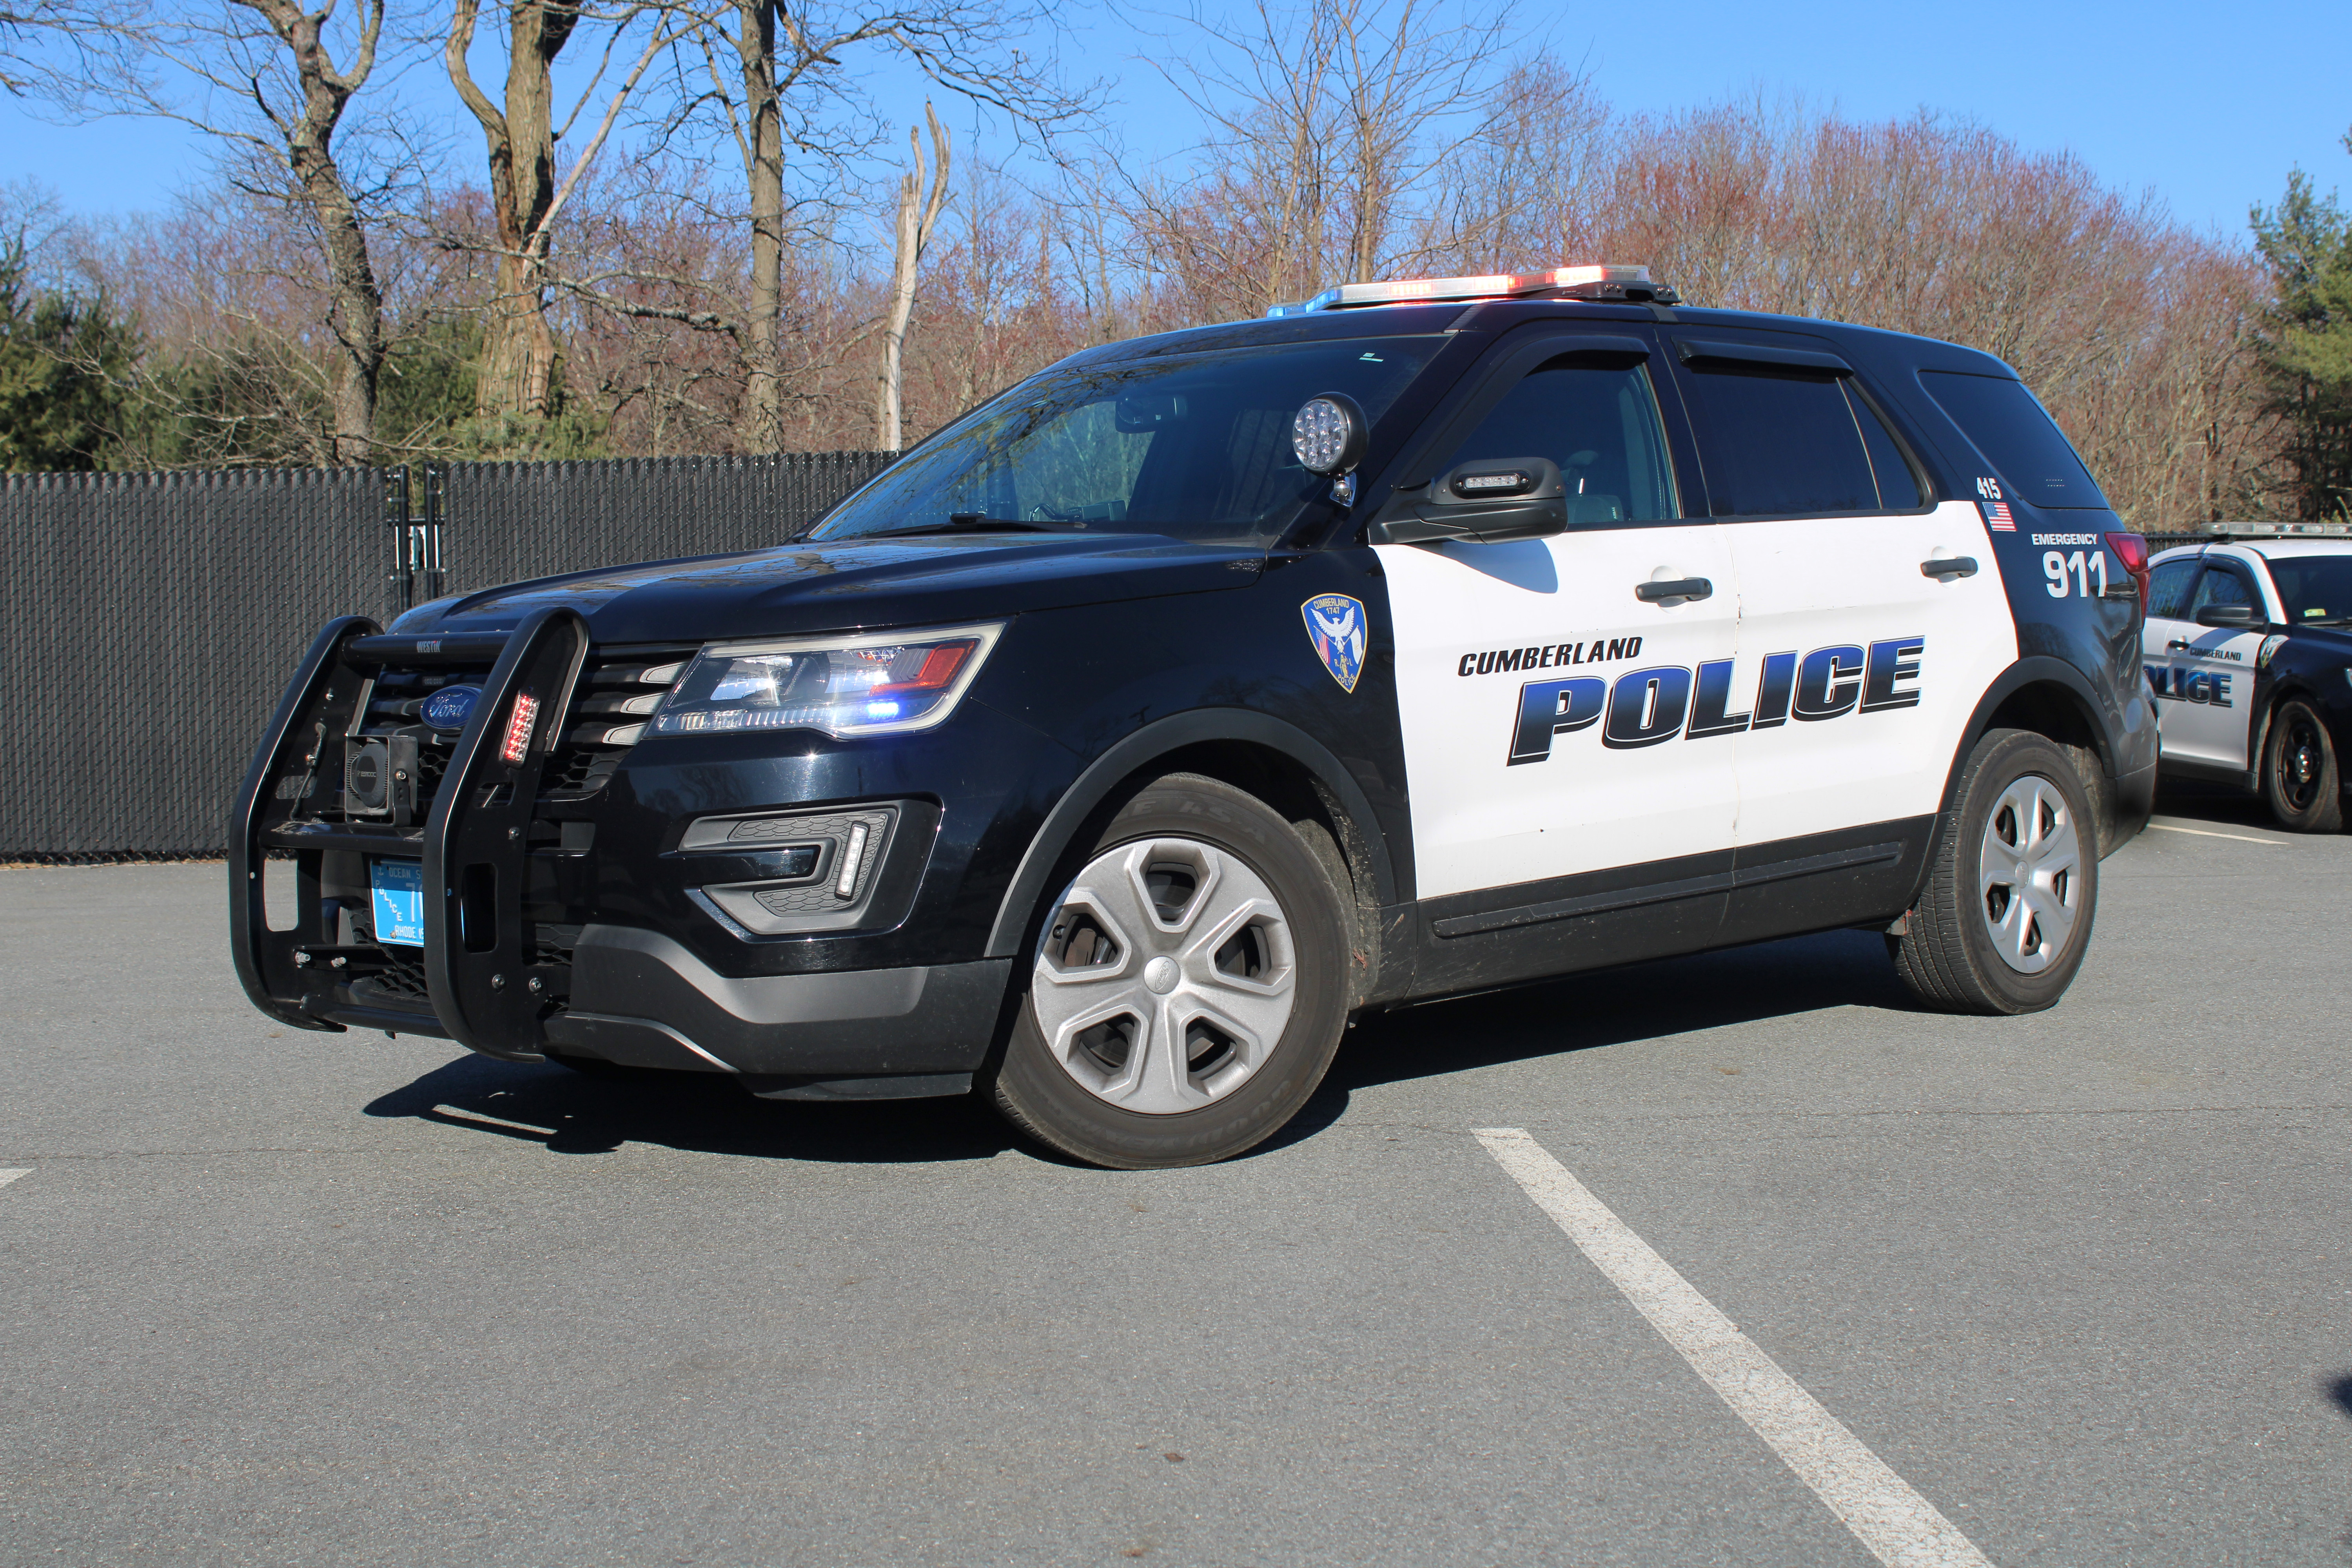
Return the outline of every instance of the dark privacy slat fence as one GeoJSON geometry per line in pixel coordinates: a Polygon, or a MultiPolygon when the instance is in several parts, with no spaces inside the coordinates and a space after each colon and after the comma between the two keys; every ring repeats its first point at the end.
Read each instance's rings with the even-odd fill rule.
{"type": "MultiPolygon", "coordinates": [[[[324,620],[356,612],[385,619],[399,607],[383,469],[333,469],[112,475],[0,475],[0,859],[209,856],[223,852],[227,803],[295,661],[324,620]]],[[[878,469],[889,453],[844,452],[766,458],[451,465],[445,484],[442,547],[448,592],[563,572],[774,544],[878,469]]]]}

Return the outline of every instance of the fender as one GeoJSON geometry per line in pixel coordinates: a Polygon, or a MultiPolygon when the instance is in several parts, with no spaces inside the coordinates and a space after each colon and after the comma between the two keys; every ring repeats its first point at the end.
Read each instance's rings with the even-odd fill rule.
{"type": "Polygon", "coordinates": [[[1051,876],[1086,823],[1121,782],[1156,758],[1188,746],[1218,741],[1255,743],[1283,753],[1303,766],[1335,795],[1365,839],[1373,878],[1376,901],[1384,907],[1411,900],[1410,891],[1399,891],[1399,877],[1384,836],[1360,784],[1336,756],[1306,731],[1271,715],[1243,709],[1203,709],[1158,721],[1124,737],[1087,765],[1047,816],[1024,856],[1000,905],[984,953],[989,958],[1017,957],[1051,876]]]}

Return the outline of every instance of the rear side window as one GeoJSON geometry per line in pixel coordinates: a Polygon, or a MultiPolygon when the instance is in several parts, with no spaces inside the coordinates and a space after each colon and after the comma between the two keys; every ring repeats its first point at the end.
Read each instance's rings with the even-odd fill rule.
{"type": "Polygon", "coordinates": [[[2105,508],[2109,505],[2070,443],[2039,402],[2021,383],[2001,378],[1950,372],[1921,371],[1921,381],[1928,393],[1993,466],[2007,488],[2007,498],[2046,508],[2105,508]]]}
{"type": "Polygon", "coordinates": [[[2201,563],[2200,559],[2192,556],[2158,564],[2153,571],[2147,615],[2151,617],[2183,619],[2189,616],[2189,597],[2201,563]]]}
{"type": "Polygon", "coordinates": [[[1687,377],[1703,425],[1703,457],[1713,510],[1718,516],[1909,510],[1922,504],[1916,479],[1876,415],[1852,391],[1843,377],[1764,365],[1693,366],[1687,377]]]}

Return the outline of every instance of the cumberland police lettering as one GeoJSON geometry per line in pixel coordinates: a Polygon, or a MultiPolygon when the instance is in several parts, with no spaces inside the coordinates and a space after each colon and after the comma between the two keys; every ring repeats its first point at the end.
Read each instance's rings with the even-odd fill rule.
{"type": "Polygon", "coordinates": [[[1628,637],[1555,644],[1487,651],[1462,656],[1457,668],[1458,677],[1538,669],[1638,658],[1643,638],[1639,636],[1628,637]]]}
{"type": "Polygon", "coordinates": [[[1611,681],[1595,676],[1523,684],[1508,763],[1513,765],[1547,761],[1554,736],[1600,725],[1604,747],[1628,749],[1782,726],[1790,720],[1819,722],[1853,711],[1873,712],[1916,706],[1921,697],[1916,682],[1925,637],[1914,636],[1860,645],[1833,645],[1800,656],[1794,650],[1764,656],[1751,708],[1730,713],[1735,659],[1712,660],[1696,667],[1660,667],[1632,670],[1611,681]]]}

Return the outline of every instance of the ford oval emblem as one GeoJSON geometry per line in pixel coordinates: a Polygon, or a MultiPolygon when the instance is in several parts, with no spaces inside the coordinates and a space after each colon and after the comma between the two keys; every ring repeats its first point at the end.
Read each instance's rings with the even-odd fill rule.
{"type": "Polygon", "coordinates": [[[463,728],[481,695],[480,688],[467,685],[444,687],[425,700],[420,714],[425,724],[437,731],[453,731],[463,728]]]}

